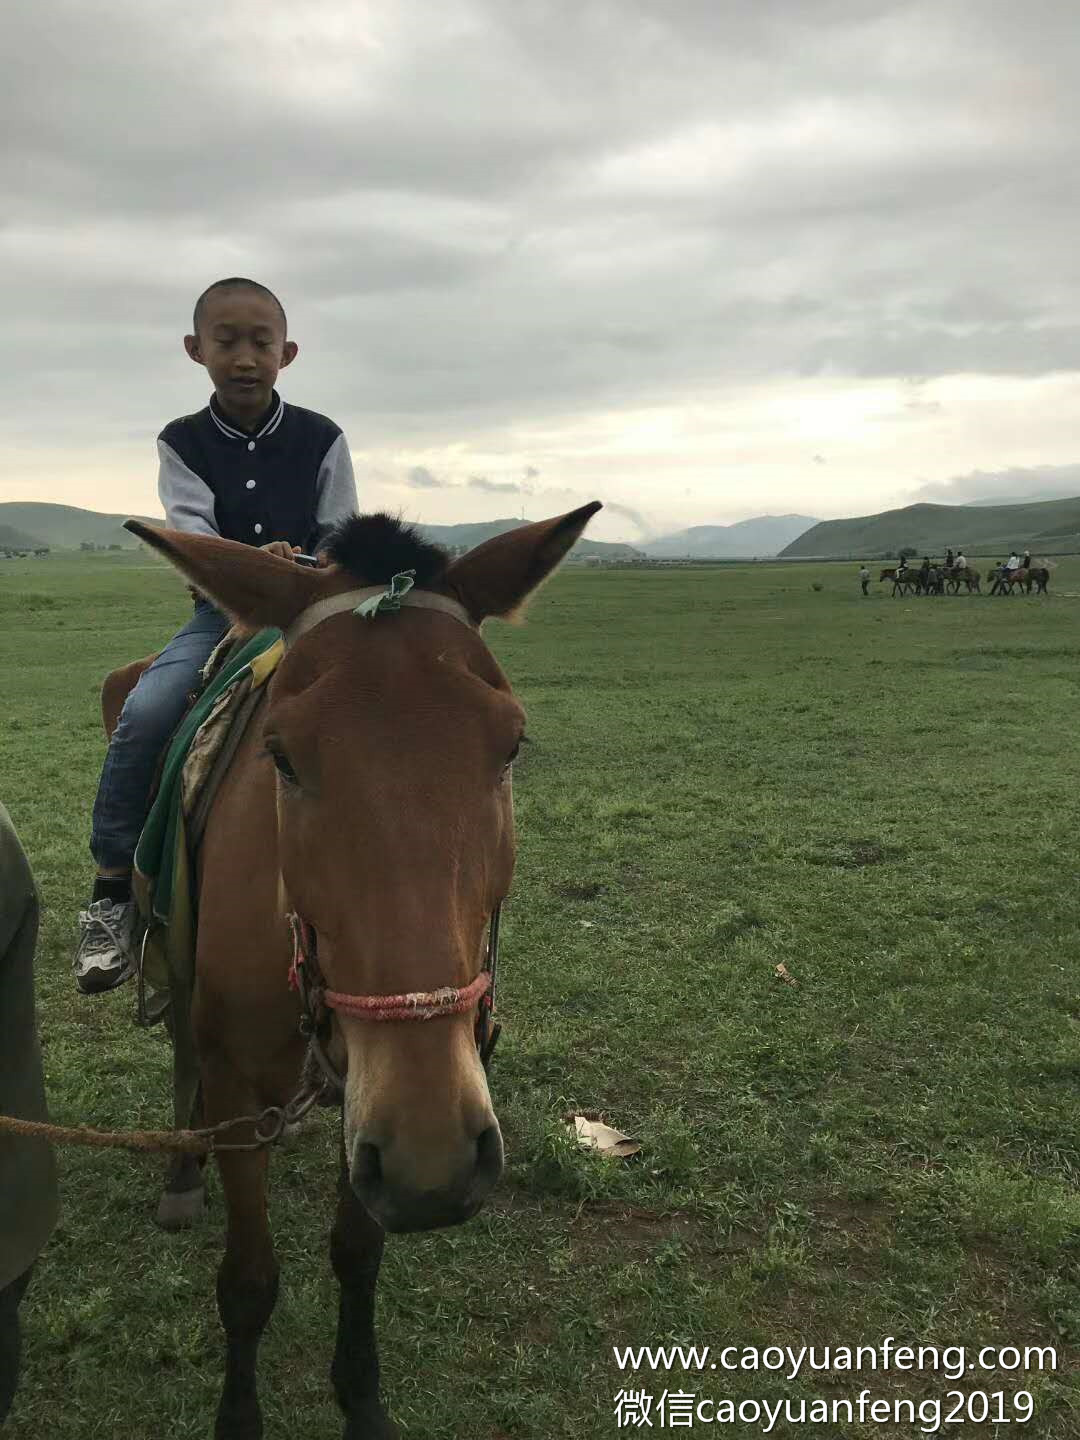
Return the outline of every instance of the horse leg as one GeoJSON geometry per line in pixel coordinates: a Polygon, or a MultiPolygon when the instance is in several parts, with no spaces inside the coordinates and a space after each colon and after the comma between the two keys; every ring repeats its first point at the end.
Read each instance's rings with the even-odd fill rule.
{"type": "Polygon", "coordinates": [[[338,1205],[331,1236],[331,1261],[340,1286],[339,1317],[335,1352],[330,1373],[338,1403],[345,1416],[344,1440],[395,1440],[399,1433],[388,1417],[379,1396],[379,1368],[374,1329],[375,1293],[384,1243],[384,1230],[369,1215],[350,1187],[345,1155],[342,1149],[338,1205]]]}
{"type": "MultiPolygon", "coordinates": [[[[205,1156],[178,1154],[171,1159],[166,1170],[165,1182],[158,1206],[156,1222],[160,1228],[173,1232],[188,1228],[203,1218],[206,1206],[205,1171],[205,1156]]],[[[199,1126],[202,1122],[202,1095],[200,1086],[196,1099],[191,1122],[199,1126]]]]}
{"type": "Polygon", "coordinates": [[[160,1228],[172,1232],[189,1228],[203,1218],[206,1207],[206,1194],[204,1173],[205,1159],[180,1153],[171,1160],[166,1170],[165,1180],[156,1215],[156,1222],[160,1228]]]}
{"type": "MultiPolygon", "coordinates": [[[[266,1150],[217,1153],[227,1215],[226,1251],[217,1275],[217,1306],[226,1337],[225,1380],[216,1420],[215,1440],[261,1440],[263,1428],[256,1386],[256,1358],[259,1341],[277,1298],[279,1270],[269,1229],[266,1201],[268,1158],[266,1150]]],[[[256,1107],[247,1084],[219,1084],[206,1084],[205,1103],[210,1124],[252,1112],[256,1107]]]]}

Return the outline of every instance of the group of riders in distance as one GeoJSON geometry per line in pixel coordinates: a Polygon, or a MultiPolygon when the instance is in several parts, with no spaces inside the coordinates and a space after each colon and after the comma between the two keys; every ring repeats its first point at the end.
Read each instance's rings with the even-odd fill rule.
{"type": "MultiPolygon", "coordinates": [[[[882,568],[878,582],[892,581],[894,596],[913,592],[917,594],[957,594],[963,585],[969,593],[981,593],[981,572],[969,564],[962,550],[956,552],[950,547],[942,564],[938,564],[926,556],[919,567],[910,566],[903,555],[896,565],[882,568]]],[[[992,581],[990,594],[1011,594],[1017,588],[1030,595],[1033,585],[1037,594],[1048,592],[1049,570],[1045,562],[1033,563],[1030,551],[1025,549],[1022,556],[1014,549],[1003,563],[990,569],[986,578],[992,581]]],[[[867,576],[860,572],[864,594],[868,593],[867,576]]]]}

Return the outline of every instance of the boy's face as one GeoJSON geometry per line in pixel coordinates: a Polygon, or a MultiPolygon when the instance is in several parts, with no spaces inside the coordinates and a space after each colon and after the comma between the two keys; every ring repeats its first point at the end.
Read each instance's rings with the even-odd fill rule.
{"type": "Polygon", "coordinates": [[[198,334],[185,336],[185,349],[191,359],[207,367],[221,409],[242,424],[256,422],[267,410],[279,370],[293,361],[299,348],[286,337],[282,317],[276,305],[260,292],[246,288],[213,291],[203,303],[198,334]]]}

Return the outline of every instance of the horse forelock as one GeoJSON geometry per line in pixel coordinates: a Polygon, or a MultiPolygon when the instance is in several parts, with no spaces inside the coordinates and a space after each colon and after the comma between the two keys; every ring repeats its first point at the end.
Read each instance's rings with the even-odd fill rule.
{"type": "Polygon", "coordinates": [[[447,568],[450,558],[446,550],[426,540],[416,528],[384,511],[352,516],[341,522],[332,533],[326,546],[330,559],[362,583],[375,584],[389,582],[396,574],[410,570],[415,572],[415,585],[420,588],[430,586],[447,568]]]}

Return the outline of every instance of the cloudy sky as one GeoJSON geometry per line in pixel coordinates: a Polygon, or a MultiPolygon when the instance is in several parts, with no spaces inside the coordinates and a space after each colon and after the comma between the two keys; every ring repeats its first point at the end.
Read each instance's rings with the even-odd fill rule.
{"type": "Polygon", "coordinates": [[[389,507],[426,522],[553,514],[594,497],[608,502],[594,535],[622,539],[769,512],[835,517],[907,503],[1080,492],[1079,20],[1073,0],[386,0],[6,0],[0,61],[0,286],[5,328],[5,400],[0,409],[0,500],[43,499],[126,512],[156,512],[155,435],[166,421],[206,403],[205,375],[181,351],[195,294],[222,274],[252,274],[282,295],[301,357],[281,379],[284,396],[334,416],[350,437],[364,508],[389,507]]]}

